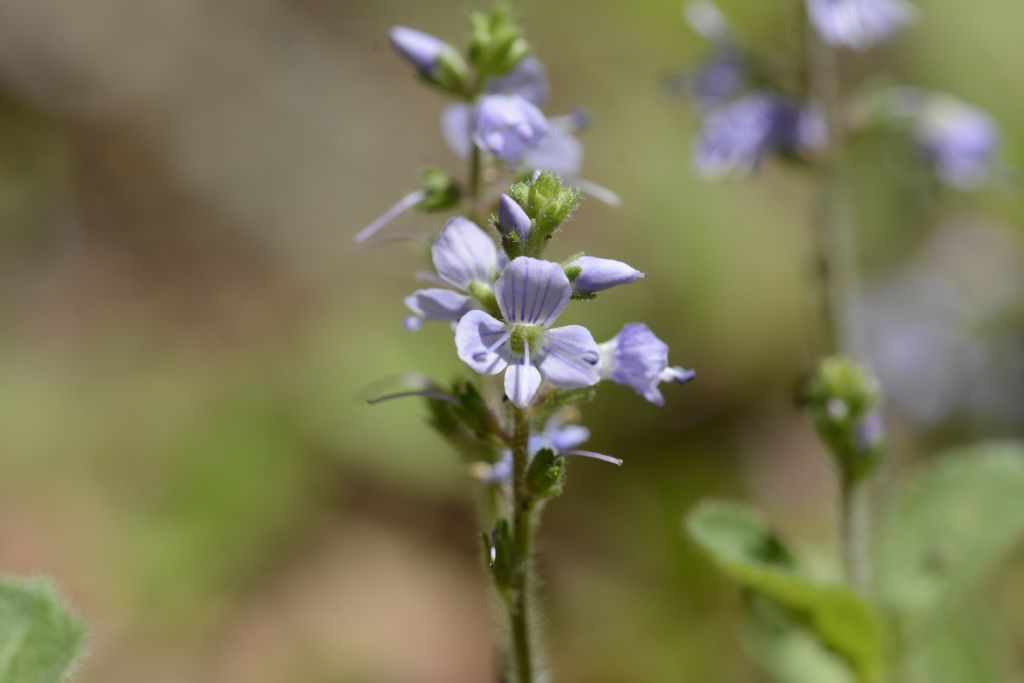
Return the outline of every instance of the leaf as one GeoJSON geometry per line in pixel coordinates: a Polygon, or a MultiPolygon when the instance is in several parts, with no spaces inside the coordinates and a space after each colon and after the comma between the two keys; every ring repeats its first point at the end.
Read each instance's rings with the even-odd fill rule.
{"type": "Polygon", "coordinates": [[[0,577],[0,683],[59,683],[64,680],[82,650],[86,632],[84,625],[65,606],[53,584],[47,580],[32,578],[0,577]]]}
{"type": "Polygon", "coordinates": [[[821,640],[826,646],[841,655],[863,682],[876,680],[882,667],[884,643],[882,625],[874,610],[862,599],[844,586],[824,583],[801,575],[792,557],[755,511],[745,506],[719,501],[703,501],[687,517],[688,530],[692,538],[706,551],[725,573],[742,585],[793,611],[821,640]]]}
{"type": "Polygon", "coordinates": [[[751,656],[771,678],[779,683],[855,683],[856,678],[843,659],[823,646],[821,640],[809,629],[776,605],[762,598],[753,600],[751,620],[745,640],[746,647],[751,656]]]}
{"type": "Polygon", "coordinates": [[[903,648],[905,653],[901,668],[900,681],[904,683],[1007,683],[1005,665],[1008,658],[998,633],[987,614],[976,608],[957,611],[953,618],[940,620],[922,636],[917,637],[903,648]]]}
{"type": "Polygon", "coordinates": [[[915,629],[937,619],[940,611],[954,608],[979,586],[998,563],[1024,535],[1024,446],[1014,442],[990,442],[957,450],[926,466],[895,499],[886,511],[877,528],[873,552],[875,593],[883,608],[893,613],[904,628],[915,629]]]}

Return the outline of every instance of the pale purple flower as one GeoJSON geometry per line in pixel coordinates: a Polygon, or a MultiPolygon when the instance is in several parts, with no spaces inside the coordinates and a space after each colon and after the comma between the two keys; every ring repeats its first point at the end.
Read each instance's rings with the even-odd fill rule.
{"type": "Polygon", "coordinates": [[[579,273],[572,283],[575,291],[584,294],[594,293],[620,285],[630,283],[645,277],[644,273],[623,262],[615,260],[588,256],[581,256],[569,263],[570,268],[580,268],[579,273]]]}
{"type": "Polygon", "coordinates": [[[860,50],[865,49],[885,40],[914,21],[917,15],[917,9],[905,0],[807,0],[807,7],[810,19],[821,38],[830,44],[860,50]]]}
{"type": "MultiPolygon", "coordinates": [[[[547,133],[519,151],[517,156],[504,159],[511,163],[516,171],[547,170],[564,175],[566,183],[612,206],[617,206],[621,203],[618,196],[609,189],[578,177],[583,164],[584,148],[575,133],[584,126],[588,118],[579,111],[547,119],[547,133]]],[[[487,95],[515,95],[539,108],[546,102],[549,94],[549,83],[542,63],[533,56],[524,59],[506,76],[489,80],[484,90],[487,95]]],[[[476,144],[475,111],[486,97],[476,107],[463,103],[450,104],[441,114],[442,132],[448,145],[459,158],[469,158],[472,146],[476,144]]]]}
{"type": "Polygon", "coordinates": [[[503,233],[509,233],[513,232],[517,234],[521,242],[525,242],[528,238],[531,230],[531,220],[522,207],[511,197],[504,193],[499,197],[498,216],[498,226],[503,233]]]}
{"type": "Polygon", "coordinates": [[[705,119],[695,152],[695,164],[701,175],[714,178],[733,173],[747,173],[755,169],[769,152],[800,155],[821,147],[825,141],[824,123],[815,109],[769,92],[755,92],[711,111],[705,119]]]}
{"type": "Polygon", "coordinates": [[[855,444],[859,452],[864,453],[868,453],[876,449],[881,443],[885,436],[885,428],[883,416],[880,410],[876,409],[871,411],[860,420],[856,426],[854,432],[855,444]]]}
{"type": "Polygon", "coordinates": [[[493,375],[504,372],[505,393],[516,406],[525,407],[529,405],[544,379],[559,388],[580,388],[593,385],[600,380],[598,366],[600,358],[597,346],[590,332],[582,326],[574,325],[550,329],[570,299],[572,288],[560,264],[519,256],[506,266],[493,289],[504,322],[481,310],[471,310],[461,318],[456,328],[456,345],[459,357],[480,374],[493,375]]]}
{"type": "Polygon", "coordinates": [[[429,34],[415,29],[395,25],[390,31],[389,36],[391,44],[395,50],[421,73],[427,76],[433,75],[442,51],[448,47],[445,42],[429,34]]]}
{"type": "Polygon", "coordinates": [[[999,128],[988,114],[951,96],[935,94],[928,98],[923,106],[914,128],[914,134],[916,141],[942,181],[959,189],[973,189],[982,184],[988,176],[999,141],[999,128]]]}
{"type": "Polygon", "coordinates": [[[474,108],[471,124],[473,141],[477,146],[495,156],[511,163],[518,162],[526,151],[535,147],[550,132],[550,127],[542,112],[530,101],[519,95],[486,95],[479,100],[474,108]]]}
{"type": "Polygon", "coordinates": [[[740,95],[746,88],[749,78],[746,61],[734,38],[727,20],[718,8],[710,3],[694,3],[685,7],[685,17],[693,29],[712,43],[713,51],[711,55],[688,80],[687,88],[691,97],[700,109],[707,110],[722,105],[740,95]]]}
{"type": "Polygon", "coordinates": [[[664,399],[658,386],[662,382],[684,383],[692,380],[696,373],[678,366],[669,366],[668,359],[669,346],[652,333],[649,327],[641,323],[630,323],[625,325],[613,339],[600,345],[601,357],[601,377],[631,387],[654,405],[664,405],[664,399]]]}
{"type": "Polygon", "coordinates": [[[494,282],[499,270],[499,256],[493,240],[474,223],[463,217],[450,218],[433,243],[430,251],[439,280],[455,289],[433,288],[419,290],[406,298],[404,303],[414,314],[405,319],[405,327],[410,330],[418,330],[424,320],[434,320],[457,321],[477,304],[469,293],[474,283],[490,287],[494,282]]]}

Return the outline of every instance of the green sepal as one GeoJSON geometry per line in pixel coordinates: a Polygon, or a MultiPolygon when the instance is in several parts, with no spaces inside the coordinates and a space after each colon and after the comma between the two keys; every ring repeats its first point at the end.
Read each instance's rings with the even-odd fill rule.
{"type": "Polygon", "coordinates": [[[565,475],[565,463],[563,458],[558,458],[555,452],[549,448],[543,448],[534,455],[526,474],[526,486],[531,495],[536,499],[543,499],[557,496],[562,493],[565,475]]]}
{"type": "Polygon", "coordinates": [[[473,383],[467,380],[458,380],[453,383],[449,393],[456,398],[456,405],[439,398],[429,397],[425,398],[429,412],[429,425],[470,461],[494,462],[498,452],[504,445],[501,438],[502,430],[500,423],[473,383]]]}
{"type": "Polygon", "coordinates": [[[813,632],[825,647],[839,655],[863,683],[878,681],[882,673],[886,652],[885,632],[880,617],[864,599],[843,585],[823,582],[802,573],[793,556],[777,536],[770,532],[760,515],[751,508],[737,504],[708,500],[699,504],[687,517],[686,528],[691,538],[705,551],[724,573],[744,587],[786,609],[789,614],[813,632]]]}
{"type": "Polygon", "coordinates": [[[418,74],[422,82],[453,98],[464,99],[471,97],[470,72],[469,68],[462,56],[451,45],[446,45],[438,55],[437,60],[430,72],[419,72],[418,74]]]}
{"type": "Polygon", "coordinates": [[[574,291],[571,296],[571,300],[584,301],[588,301],[593,300],[597,298],[597,293],[591,292],[584,292],[574,291]]]}
{"type": "Polygon", "coordinates": [[[548,242],[571,214],[578,204],[580,192],[573,188],[563,187],[560,177],[549,171],[542,171],[535,180],[520,181],[509,188],[509,195],[519,203],[532,222],[531,232],[522,252],[529,256],[539,256],[548,242]]]}

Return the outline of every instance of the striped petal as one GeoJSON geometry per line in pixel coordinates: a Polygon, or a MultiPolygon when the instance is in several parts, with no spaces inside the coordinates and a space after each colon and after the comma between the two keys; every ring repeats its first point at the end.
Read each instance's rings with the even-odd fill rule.
{"type": "Polygon", "coordinates": [[[463,316],[456,327],[455,337],[458,357],[477,372],[486,375],[496,375],[507,367],[512,354],[509,342],[509,336],[505,325],[482,310],[471,310],[463,316]]]}
{"type": "Polygon", "coordinates": [[[503,271],[495,286],[495,293],[499,307],[506,321],[513,323],[535,324],[546,328],[556,320],[570,299],[572,287],[560,264],[527,257],[516,257],[503,271]]]}
{"type": "Polygon", "coordinates": [[[448,220],[433,244],[431,252],[434,265],[439,276],[446,282],[460,289],[466,289],[472,281],[492,282],[498,266],[497,248],[491,238],[473,222],[459,215],[448,220]]]}
{"type": "Polygon", "coordinates": [[[550,383],[561,388],[579,388],[594,385],[600,380],[600,351],[589,330],[579,325],[571,325],[549,330],[544,335],[543,359],[539,362],[541,371],[550,383]]]}

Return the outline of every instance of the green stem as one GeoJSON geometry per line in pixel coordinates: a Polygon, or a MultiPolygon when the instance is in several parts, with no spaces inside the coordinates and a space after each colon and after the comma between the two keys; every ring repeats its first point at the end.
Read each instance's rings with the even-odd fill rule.
{"type": "MultiPolygon", "coordinates": [[[[837,53],[835,49],[820,38],[807,20],[809,73],[812,97],[823,114],[827,136],[819,171],[820,177],[814,221],[814,237],[823,334],[822,350],[825,355],[844,353],[864,357],[864,347],[859,310],[856,239],[847,204],[844,167],[846,141],[837,53]]],[[[847,579],[855,588],[864,589],[868,580],[867,559],[868,510],[865,504],[867,481],[854,479],[850,473],[840,473],[841,552],[847,579]]]]}
{"type": "Polygon", "coordinates": [[[519,683],[532,683],[534,679],[535,664],[533,650],[531,622],[532,618],[532,546],[534,526],[534,504],[526,488],[526,476],[529,458],[528,447],[530,427],[528,414],[522,409],[514,408],[513,455],[513,531],[514,567],[508,604],[512,641],[512,658],[515,669],[513,680],[519,683]]]}
{"type": "Polygon", "coordinates": [[[479,218],[478,213],[480,200],[482,176],[482,167],[481,152],[479,148],[471,138],[470,143],[469,175],[468,180],[469,204],[469,212],[471,220],[479,223],[479,218]]]}
{"type": "Polygon", "coordinates": [[[856,481],[845,475],[841,481],[840,501],[842,525],[843,563],[846,577],[849,584],[860,591],[866,591],[869,578],[868,565],[868,550],[867,481],[856,481]]]}

